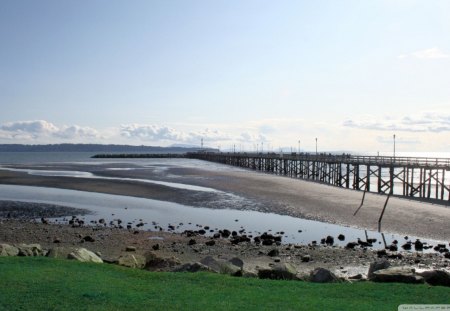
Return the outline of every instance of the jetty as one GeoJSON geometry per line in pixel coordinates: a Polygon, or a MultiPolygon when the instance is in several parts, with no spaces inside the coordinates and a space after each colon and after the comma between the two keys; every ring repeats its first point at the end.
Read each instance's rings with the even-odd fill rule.
{"type": "Polygon", "coordinates": [[[197,152],[185,154],[187,158],[216,162],[271,174],[318,182],[345,188],[389,195],[393,195],[439,201],[439,203],[450,204],[450,158],[400,157],[343,155],[304,153],[242,153],[197,152]]]}

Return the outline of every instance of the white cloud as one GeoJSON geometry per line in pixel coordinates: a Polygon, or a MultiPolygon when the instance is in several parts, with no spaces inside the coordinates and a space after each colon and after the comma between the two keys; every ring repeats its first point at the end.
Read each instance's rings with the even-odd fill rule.
{"type": "Polygon", "coordinates": [[[370,130],[389,131],[421,132],[431,132],[433,133],[450,132],[450,114],[441,114],[434,112],[426,112],[421,114],[402,117],[404,118],[395,118],[373,119],[373,117],[363,117],[358,120],[347,120],[342,124],[346,127],[370,130]]]}
{"type": "Polygon", "coordinates": [[[441,59],[450,58],[450,53],[447,53],[443,51],[437,47],[421,50],[406,54],[402,54],[398,56],[398,58],[403,59],[409,58],[426,59],[441,59]]]}
{"type": "Polygon", "coordinates": [[[59,127],[45,120],[35,120],[33,121],[24,121],[10,122],[0,125],[0,138],[10,140],[25,141],[31,141],[43,139],[51,140],[55,139],[76,140],[86,138],[100,138],[99,134],[95,129],[88,127],[83,127],[76,125],[59,127]]]}
{"type": "Polygon", "coordinates": [[[122,125],[120,130],[121,136],[128,138],[137,138],[146,141],[182,141],[186,141],[186,137],[183,133],[176,130],[172,128],[164,126],[135,124],[131,124],[129,125],[122,125]]]}

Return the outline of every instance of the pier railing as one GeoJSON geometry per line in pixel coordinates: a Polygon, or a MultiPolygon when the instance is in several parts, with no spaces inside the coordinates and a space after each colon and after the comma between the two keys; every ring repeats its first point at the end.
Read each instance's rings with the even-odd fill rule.
{"type": "Polygon", "coordinates": [[[197,152],[199,153],[188,153],[186,157],[216,162],[255,170],[273,174],[326,183],[336,186],[385,194],[393,194],[405,196],[439,200],[450,203],[450,158],[406,157],[362,156],[345,154],[305,153],[218,153],[197,152]]]}

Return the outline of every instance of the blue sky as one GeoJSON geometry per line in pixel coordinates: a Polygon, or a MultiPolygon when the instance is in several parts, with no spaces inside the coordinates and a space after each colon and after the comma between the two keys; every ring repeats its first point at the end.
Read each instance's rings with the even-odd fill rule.
{"type": "Polygon", "coordinates": [[[234,144],[250,150],[262,142],[271,149],[301,145],[302,149],[312,150],[317,136],[322,150],[387,151],[392,150],[392,135],[396,134],[399,151],[450,151],[450,1],[379,0],[367,1],[229,1],[120,1],[102,0],[80,1],[50,1],[0,0],[0,143],[37,143],[80,142],[168,145],[175,143],[198,144],[202,137],[209,146],[227,148],[234,144]]]}

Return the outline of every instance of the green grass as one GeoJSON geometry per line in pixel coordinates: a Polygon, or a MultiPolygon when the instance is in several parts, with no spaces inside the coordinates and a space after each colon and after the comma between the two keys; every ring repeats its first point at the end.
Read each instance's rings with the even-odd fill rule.
{"type": "Polygon", "coordinates": [[[31,258],[17,257],[0,257],[0,310],[181,310],[347,310],[396,310],[399,304],[426,303],[441,304],[450,303],[450,289],[443,287],[430,287],[426,285],[380,284],[368,282],[348,284],[320,284],[292,281],[279,281],[237,278],[207,273],[154,273],[104,264],[88,264],[65,260],[59,260],[40,257],[31,258]]]}

